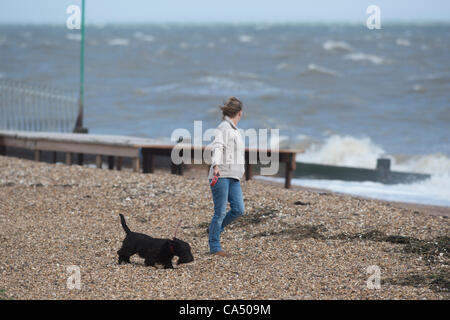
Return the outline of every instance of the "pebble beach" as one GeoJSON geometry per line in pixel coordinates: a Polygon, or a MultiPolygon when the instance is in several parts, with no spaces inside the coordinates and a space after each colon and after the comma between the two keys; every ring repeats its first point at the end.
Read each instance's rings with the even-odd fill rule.
{"type": "MultiPolygon", "coordinates": [[[[449,266],[450,232],[449,218],[444,214],[431,214],[433,210],[325,192],[318,192],[302,189],[289,189],[255,180],[242,181],[246,213],[222,234],[222,247],[232,255],[226,258],[210,255],[206,230],[212,217],[212,196],[205,176],[177,176],[162,172],[147,174],[56,164],[42,163],[0,155],[0,299],[439,299],[449,299],[450,270],[449,266]],[[125,235],[119,221],[119,213],[124,214],[131,230],[159,238],[171,238],[181,219],[177,237],[190,243],[195,261],[169,270],[144,266],[143,259],[133,256],[129,265],[117,265],[117,252],[125,235]],[[80,288],[68,288],[69,266],[76,266],[80,272],[80,288]]],[[[449,212],[450,208],[440,208],[441,212],[449,212]]]]}

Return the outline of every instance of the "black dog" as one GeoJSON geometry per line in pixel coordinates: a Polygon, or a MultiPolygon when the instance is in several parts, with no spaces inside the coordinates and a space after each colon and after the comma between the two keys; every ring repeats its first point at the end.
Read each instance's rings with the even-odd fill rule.
{"type": "Polygon", "coordinates": [[[137,253],[140,257],[145,259],[145,266],[155,266],[156,263],[164,265],[164,269],[173,268],[172,259],[175,255],[179,257],[177,264],[193,262],[194,258],[191,252],[191,248],[189,244],[181,240],[174,237],[172,240],[168,239],[163,239],[153,238],[144,234],[132,232],[127,226],[123,215],[119,213],[122,226],[126,233],[126,237],[123,242],[122,247],[117,252],[119,256],[118,261],[120,265],[123,262],[130,263],[130,257],[137,253]]]}

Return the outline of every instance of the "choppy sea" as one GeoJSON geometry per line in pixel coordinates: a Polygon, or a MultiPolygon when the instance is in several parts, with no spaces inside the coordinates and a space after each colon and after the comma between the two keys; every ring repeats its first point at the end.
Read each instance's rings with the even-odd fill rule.
{"type": "MultiPolygon", "coordinates": [[[[389,157],[393,160],[392,170],[431,173],[432,179],[415,184],[386,186],[378,183],[296,179],[292,183],[314,187],[324,187],[336,191],[396,201],[415,202],[450,206],[450,24],[386,25],[380,30],[371,30],[358,25],[290,24],[183,25],[179,24],[157,24],[153,25],[88,25],[86,29],[85,68],[85,125],[91,133],[119,134],[156,138],[167,142],[176,128],[193,129],[194,120],[202,120],[204,128],[215,127],[220,120],[219,105],[230,95],[236,96],[244,102],[244,117],[238,125],[242,128],[280,128],[280,148],[303,148],[307,152],[298,155],[297,161],[369,168],[375,168],[377,157],[389,157]]],[[[0,78],[23,80],[78,92],[80,39],[79,30],[69,30],[64,26],[0,25],[0,78]]]]}

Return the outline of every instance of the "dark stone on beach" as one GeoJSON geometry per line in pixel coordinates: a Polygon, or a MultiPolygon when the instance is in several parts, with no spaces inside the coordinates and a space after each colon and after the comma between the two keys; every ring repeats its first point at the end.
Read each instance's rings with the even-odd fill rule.
{"type": "Polygon", "coordinates": [[[15,183],[11,182],[6,182],[8,183],[4,183],[4,184],[0,186],[7,187],[11,187],[15,186],[15,183]]]}
{"type": "Polygon", "coordinates": [[[410,243],[411,239],[412,238],[396,235],[392,235],[394,236],[387,236],[385,240],[387,242],[402,244],[406,244],[410,243]]]}
{"type": "Polygon", "coordinates": [[[246,214],[239,218],[240,219],[236,222],[241,226],[254,225],[259,224],[263,222],[276,216],[277,212],[277,210],[273,208],[267,207],[261,207],[259,208],[255,208],[251,210],[246,214]]]}
{"type": "Polygon", "coordinates": [[[43,184],[41,183],[35,183],[37,184],[33,184],[30,186],[35,187],[43,187],[43,184]]]}
{"type": "Polygon", "coordinates": [[[298,205],[302,205],[302,206],[306,205],[310,205],[310,203],[308,202],[306,203],[301,201],[297,201],[293,204],[298,205]]]}
{"type": "Polygon", "coordinates": [[[435,273],[429,274],[409,274],[405,276],[397,278],[389,278],[383,280],[383,284],[397,285],[404,286],[409,286],[419,288],[428,287],[435,292],[449,292],[450,286],[449,273],[444,271],[436,274],[435,273]]]}
{"type": "Polygon", "coordinates": [[[257,237],[280,236],[286,237],[292,240],[302,240],[311,238],[315,239],[324,240],[327,238],[320,233],[328,231],[323,225],[295,225],[290,227],[283,229],[279,231],[271,230],[261,232],[253,236],[253,238],[257,237]]]}

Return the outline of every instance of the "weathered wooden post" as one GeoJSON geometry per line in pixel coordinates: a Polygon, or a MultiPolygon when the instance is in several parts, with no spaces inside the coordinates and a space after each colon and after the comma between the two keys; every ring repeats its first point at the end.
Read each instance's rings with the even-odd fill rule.
{"type": "Polygon", "coordinates": [[[285,188],[288,188],[288,190],[291,186],[291,181],[293,173],[293,172],[296,168],[296,154],[294,153],[289,153],[288,156],[288,161],[286,162],[285,181],[285,188]]]}
{"type": "Polygon", "coordinates": [[[252,167],[249,160],[250,158],[250,151],[246,151],[245,154],[245,176],[246,180],[250,180],[252,177],[252,167]]]}
{"type": "Polygon", "coordinates": [[[35,150],[34,155],[35,161],[40,162],[41,160],[41,154],[42,154],[41,150],[35,150]]]}
{"type": "Polygon", "coordinates": [[[98,168],[102,168],[102,155],[96,155],[96,167],[98,168]]]}
{"type": "Polygon", "coordinates": [[[183,163],[177,165],[172,162],[171,163],[171,172],[172,174],[181,175],[181,177],[184,173],[184,167],[183,163]]]}
{"type": "Polygon", "coordinates": [[[140,157],[133,157],[132,160],[132,167],[134,172],[139,172],[140,170],[140,157]]]}
{"type": "Polygon", "coordinates": [[[377,159],[377,165],[376,169],[378,172],[381,182],[383,182],[383,183],[388,181],[390,172],[391,160],[386,158],[380,158],[382,159],[377,159]]]}
{"type": "Polygon", "coordinates": [[[70,152],[66,152],[66,165],[71,165],[72,163],[72,153],[70,152]]]}
{"type": "Polygon", "coordinates": [[[381,170],[390,171],[391,161],[390,159],[382,158],[378,159],[377,160],[377,170],[381,170]]]}
{"type": "Polygon", "coordinates": [[[117,157],[116,168],[116,170],[120,171],[121,169],[122,171],[123,161],[123,157],[117,157]]]}
{"type": "Polygon", "coordinates": [[[151,150],[146,148],[145,147],[142,151],[143,161],[143,173],[154,173],[154,156],[151,150]]]}
{"type": "MultiPolygon", "coordinates": [[[[184,173],[184,166],[183,162],[177,165],[178,164],[173,163],[172,159],[172,157],[170,161],[171,163],[171,172],[172,174],[181,175],[181,177],[184,173]]],[[[183,155],[183,149],[181,149],[179,153],[179,155],[182,159],[183,155]]]]}
{"type": "Polygon", "coordinates": [[[109,170],[113,170],[114,168],[114,163],[115,161],[114,156],[108,156],[108,168],[109,170]]]}

